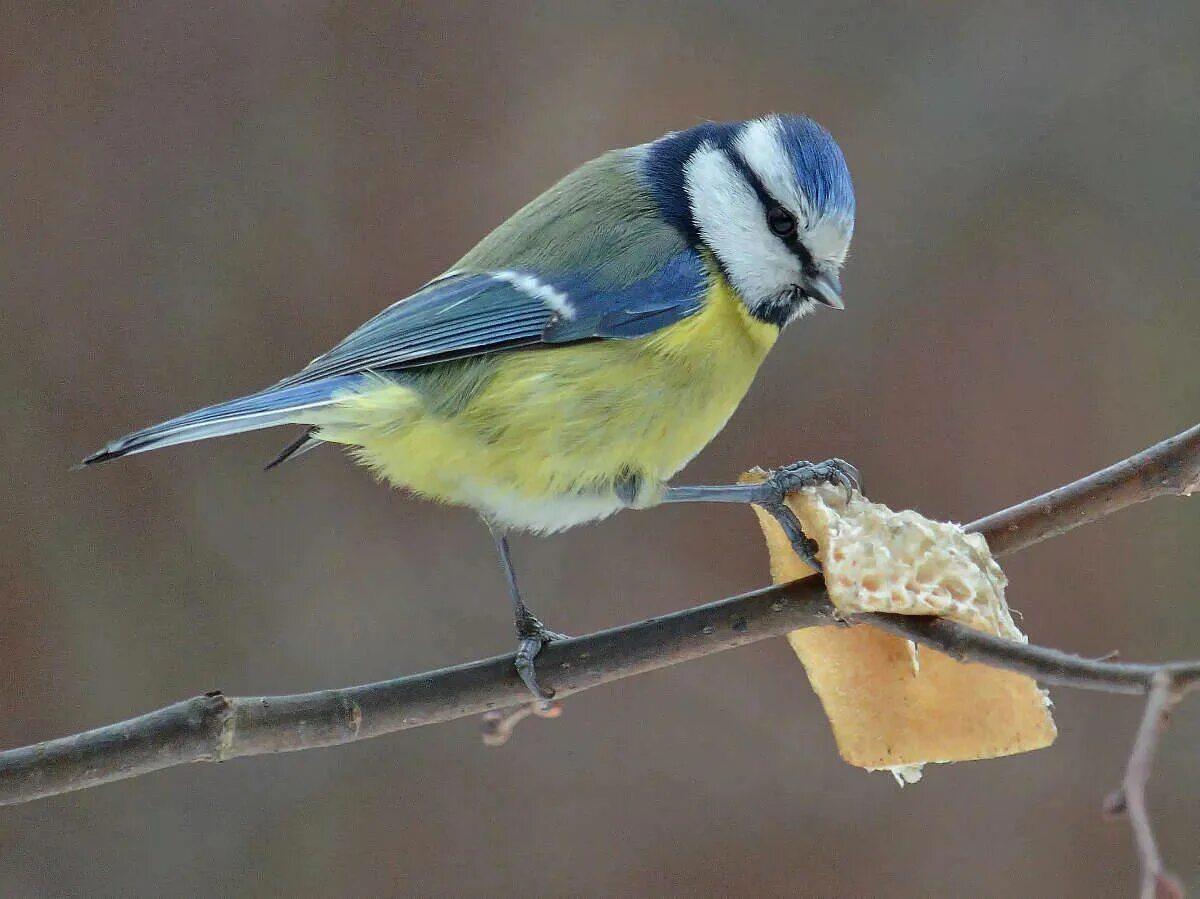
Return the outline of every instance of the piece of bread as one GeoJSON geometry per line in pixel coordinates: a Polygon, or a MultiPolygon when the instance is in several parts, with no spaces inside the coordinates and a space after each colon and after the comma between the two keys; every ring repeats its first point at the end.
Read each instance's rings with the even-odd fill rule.
{"type": "MultiPolygon", "coordinates": [[[[890,770],[901,783],[919,780],[922,764],[994,757],[1045,747],[1057,736],[1046,693],[1029,677],[982,665],[964,663],[868,626],[802,629],[787,635],[829,717],[842,758],[857,767],[890,770]]],[[[1004,598],[1006,580],[980,535],[966,533],[957,525],[931,521],[912,511],[895,512],[856,493],[848,501],[840,487],[806,488],[787,500],[809,536],[817,541],[830,599],[845,615],[873,611],[942,616],[1004,638],[1025,642],[1026,638],[1015,625],[1004,598]]],[[[773,581],[782,584],[814,573],[800,560],[772,516],[755,507],[769,548],[773,581]]],[[[748,472],[743,481],[762,480],[763,471],[748,472]]]]}

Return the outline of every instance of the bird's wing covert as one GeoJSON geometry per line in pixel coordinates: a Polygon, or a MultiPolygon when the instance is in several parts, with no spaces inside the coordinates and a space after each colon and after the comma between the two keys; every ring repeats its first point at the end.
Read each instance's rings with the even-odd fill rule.
{"type": "Polygon", "coordinates": [[[487,271],[453,271],[431,282],[411,296],[393,304],[279,386],[309,382],[345,374],[402,370],[449,360],[539,345],[550,345],[594,339],[616,339],[641,337],[690,315],[700,307],[708,280],[704,264],[694,252],[686,249],[669,258],[656,272],[619,287],[597,287],[584,275],[547,275],[521,268],[487,271]]]}

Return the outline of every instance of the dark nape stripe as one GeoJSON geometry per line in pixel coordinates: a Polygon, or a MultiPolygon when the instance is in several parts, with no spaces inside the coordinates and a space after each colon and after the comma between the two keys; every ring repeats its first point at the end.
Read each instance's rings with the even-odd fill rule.
{"type": "Polygon", "coordinates": [[[698,250],[703,244],[686,189],[686,165],[698,148],[706,143],[722,150],[730,146],[742,124],[737,122],[707,122],[690,129],[667,136],[654,145],[645,162],[651,190],[665,219],[679,231],[691,247],[698,250]]]}

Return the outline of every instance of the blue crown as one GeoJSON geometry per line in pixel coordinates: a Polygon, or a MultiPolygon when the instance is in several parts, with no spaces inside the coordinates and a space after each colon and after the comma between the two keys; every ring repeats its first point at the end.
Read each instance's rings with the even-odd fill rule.
{"type": "Polygon", "coordinates": [[[840,147],[828,131],[811,119],[803,116],[779,116],[784,148],[791,159],[798,182],[818,215],[822,217],[838,217],[853,221],[855,213],[855,198],[852,180],[840,147]]]}

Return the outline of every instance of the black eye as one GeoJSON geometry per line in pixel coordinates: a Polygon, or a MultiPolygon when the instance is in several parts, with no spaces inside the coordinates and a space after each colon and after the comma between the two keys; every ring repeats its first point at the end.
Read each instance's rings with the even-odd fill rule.
{"type": "Polygon", "coordinates": [[[773,233],[782,238],[788,238],[796,233],[797,222],[794,216],[781,206],[773,206],[767,212],[766,218],[768,226],[773,233]]]}

